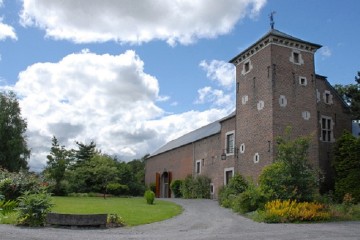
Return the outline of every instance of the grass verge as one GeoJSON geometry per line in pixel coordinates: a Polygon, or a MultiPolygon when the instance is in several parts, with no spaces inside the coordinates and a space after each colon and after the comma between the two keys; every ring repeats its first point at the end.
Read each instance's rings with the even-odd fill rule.
{"type": "Polygon", "coordinates": [[[160,221],[176,216],[182,212],[182,207],[174,203],[156,199],[153,205],[147,204],[144,198],[117,198],[113,197],[104,199],[99,197],[53,197],[53,201],[55,205],[52,210],[52,212],[61,213],[86,214],[98,213],[117,214],[122,218],[127,226],[133,226],[160,221]]]}

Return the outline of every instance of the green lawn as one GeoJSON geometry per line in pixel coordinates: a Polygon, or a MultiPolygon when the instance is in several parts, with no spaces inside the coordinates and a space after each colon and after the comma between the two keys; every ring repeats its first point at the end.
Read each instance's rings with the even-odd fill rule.
{"type": "Polygon", "coordinates": [[[98,213],[117,214],[122,217],[127,226],[133,226],[155,222],[167,219],[182,213],[182,207],[171,202],[155,199],[154,205],[147,205],[145,198],[117,198],[113,197],[104,199],[100,197],[53,197],[53,202],[55,205],[52,210],[52,212],[61,213],[76,213],[80,214],[91,213],[98,213]]]}

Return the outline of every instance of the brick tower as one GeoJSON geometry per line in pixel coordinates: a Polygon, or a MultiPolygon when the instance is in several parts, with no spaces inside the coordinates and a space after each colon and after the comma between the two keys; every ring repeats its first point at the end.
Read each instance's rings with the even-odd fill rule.
{"type": "Polygon", "coordinates": [[[236,171],[245,176],[250,176],[257,180],[264,166],[273,163],[276,152],[276,136],[283,135],[287,126],[292,127],[292,133],[293,137],[313,134],[313,140],[309,153],[310,160],[315,166],[319,166],[319,156],[317,106],[316,81],[314,62],[314,53],[322,46],[290,36],[273,28],[259,40],[230,61],[236,66],[236,131],[236,143],[238,154],[238,163],[236,171]]]}

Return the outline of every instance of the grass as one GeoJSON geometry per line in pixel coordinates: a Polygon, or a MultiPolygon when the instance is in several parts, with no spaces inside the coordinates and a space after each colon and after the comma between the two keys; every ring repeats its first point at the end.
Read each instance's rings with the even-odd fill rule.
{"type": "Polygon", "coordinates": [[[104,199],[99,197],[53,197],[53,201],[55,205],[51,212],[62,213],[85,214],[98,213],[117,214],[121,216],[127,226],[133,226],[160,221],[176,216],[182,212],[182,207],[171,202],[159,200],[156,199],[153,205],[147,204],[145,198],[117,198],[113,197],[104,199]]]}

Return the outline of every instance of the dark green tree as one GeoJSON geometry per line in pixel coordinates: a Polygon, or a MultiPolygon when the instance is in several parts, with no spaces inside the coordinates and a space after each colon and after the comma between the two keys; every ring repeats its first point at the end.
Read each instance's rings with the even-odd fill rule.
{"type": "Polygon", "coordinates": [[[13,92],[1,93],[0,91],[0,167],[4,168],[10,171],[18,171],[21,169],[28,169],[28,165],[27,160],[30,155],[30,151],[27,145],[25,134],[27,127],[27,123],[25,119],[21,117],[21,110],[16,96],[13,92]]]}
{"type": "Polygon", "coordinates": [[[270,199],[279,199],[284,200],[289,199],[303,201],[312,201],[318,189],[318,172],[311,167],[308,161],[308,151],[311,141],[311,136],[301,136],[293,140],[290,138],[291,132],[291,128],[287,128],[284,137],[277,137],[278,149],[276,158],[276,162],[264,168],[262,173],[260,176],[260,184],[263,191],[268,195],[270,199]]]}
{"type": "Polygon", "coordinates": [[[55,181],[55,184],[53,192],[56,195],[62,195],[66,194],[66,190],[63,185],[62,182],[64,179],[66,170],[69,165],[70,161],[72,157],[71,151],[68,151],[64,146],[60,146],[58,141],[56,137],[54,136],[53,135],[52,141],[52,145],[49,156],[48,154],[47,157],[48,160],[44,171],[44,175],[49,179],[55,181]]]}
{"type": "Polygon", "coordinates": [[[341,137],[337,140],[336,145],[334,149],[334,158],[333,165],[335,172],[335,197],[340,201],[342,201],[345,194],[347,193],[351,194],[355,202],[360,202],[360,142],[360,138],[355,138],[349,131],[345,131],[341,137]]]}
{"type": "Polygon", "coordinates": [[[96,149],[96,143],[93,141],[90,142],[90,144],[87,144],[76,141],[75,143],[77,144],[78,148],[75,152],[76,165],[80,165],[85,162],[89,160],[97,154],[98,152],[96,149]]]}
{"type": "Polygon", "coordinates": [[[350,111],[354,120],[360,120],[360,71],[358,71],[356,76],[355,77],[355,84],[341,85],[338,84],[333,87],[336,89],[340,96],[342,96],[344,100],[350,107],[350,111]]]}

